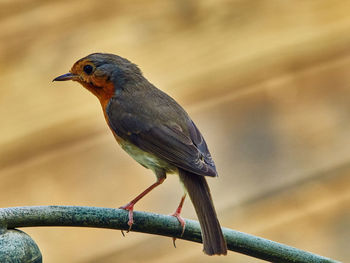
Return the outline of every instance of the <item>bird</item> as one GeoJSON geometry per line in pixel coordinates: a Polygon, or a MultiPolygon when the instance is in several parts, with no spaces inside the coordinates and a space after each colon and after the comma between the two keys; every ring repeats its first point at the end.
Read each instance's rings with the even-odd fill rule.
{"type": "Polygon", "coordinates": [[[217,170],[206,143],[201,133],[186,111],[172,98],[149,82],[143,75],[139,67],[127,59],[117,55],[106,53],[93,53],[74,62],[70,72],[59,76],[52,81],[66,81],[71,80],[79,83],[99,99],[106,121],[112,132],[117,142],[133,159],[146,168],[152,170],[156,177],[156,182],[150,186],[130,202],[120,208],[128,211],[129,219],[127,223],[130,230],[134,222],[133,215],[134,206],[139,200],[153,189],[163,183],[167,175],[173,173],[178,174],[181,182],[185,188],[185,192],[173,216],[177,218],[184,232],[186,223],[180,214],[187,193],[193,204],[200,224],[203,244],[203,252],[208,255],[227,255],[227,246],[215,209],[206,177],[218,177],[217,170]]]}

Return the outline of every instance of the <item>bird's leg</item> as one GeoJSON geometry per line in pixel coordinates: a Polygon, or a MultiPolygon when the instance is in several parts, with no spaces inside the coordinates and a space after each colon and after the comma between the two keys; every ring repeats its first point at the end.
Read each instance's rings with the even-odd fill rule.
{"type": "Polygon", "coordinates": [[[185,228],[186,223],[184,219],[180,216],[182,209],[184,201],[186,197],[186,192],[182,197],[180,202],[179,205],[176,210],[172,215],[172,216],[176,217],[182,227],[182,232],[181,236],[183,235],[185,228]]]}
{"type": "MultiPolygon", "coordinates": [[[[183,204],[186,197],[186,192],[182,197],[180,202],[179,205],[176,210],[172,215],[172,216],[176,217],[182,227],[182,231],[181,236],[183,236],[185,229],[186,222],[185,221],[180,215],[182,210],[183,204]]],[[[173,244],[176,249],[176,247],[175,243],[176,239],[175,236],[173,239],[173,244]]]]}
{"type": "MultiPolygon", "coordinates": [[[[128,214],[129,219],[127,224],[129,225],[129,228],[127,232],[129,232],[134,222],[133,219],[133,209],[135,204],[143,197],[156,187],[164,182],[165,178],[166,177],[157,177],[157,181],[149,187],[127,204],[123,206],[119,207],[119,209],[121,209],[128,210],[129,212],[129,216],[128,214]]],[[[123,236],[124,234],[122,230],[123,236]]]]}

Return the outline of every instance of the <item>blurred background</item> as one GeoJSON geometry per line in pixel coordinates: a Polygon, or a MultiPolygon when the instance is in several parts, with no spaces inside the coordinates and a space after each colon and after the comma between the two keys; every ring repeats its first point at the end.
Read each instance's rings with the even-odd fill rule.
{"type": "MultiPolygon", "coordinates": [[[[350,258],[350,175],[350,73],[350,3],[340,0],[278,1],[211,0],[195,1],[184,0],[114,1],[87,1],[1,0],[0,5],[0,62],[1,82],[0,105],[0,207],[35,205],[75,205],[113,207],[122,206],[156,180],[152,172],[141,167],[119,148],[105,122],[98,100],[75,82],[51,83],[52,79],[67,72],[76,60],[92,52],[108,52],[118,54],[136,63],[152,83],[169,94],[185,107],[205,137],[218,168],[219,179],[208,179],[222,226],[267,238],[342,261],[350,258]]],[[[24,230],[34,238],[41,249],[45,262],[71,262],[75,263],[116,262],[263,262],[231,251],[227,257],[209,257],[202,254],[202,245],[179,240],[175,249],[170,238],[130,232],[124,239],[119,231],[81,228],[29,228],[24,230]]],[[[177,178],[170,175],[163,185],[142,200],[134,209],[165,214],[173,213],[183,192],[177,178]]],[[[192,205],[187,199],[183,213],[184,218],[196,218],[192,205]]]]}

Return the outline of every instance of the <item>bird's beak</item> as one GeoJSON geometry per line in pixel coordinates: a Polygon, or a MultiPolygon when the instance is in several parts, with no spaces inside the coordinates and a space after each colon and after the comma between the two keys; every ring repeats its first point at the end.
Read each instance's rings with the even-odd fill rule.
{"type": "Polygon", "coordinates": [[[55,79],[52,80],[54,81],[61,81],[74,80],[78,79],[78,75],[76,75],[71,73],[68,73],[64,74],[55,78],[55,79]]]}

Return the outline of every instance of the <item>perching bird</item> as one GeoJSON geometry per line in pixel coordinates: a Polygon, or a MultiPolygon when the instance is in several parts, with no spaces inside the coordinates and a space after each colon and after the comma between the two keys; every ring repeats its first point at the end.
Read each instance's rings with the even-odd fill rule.
{"type": "MultiPolygon", "coordinates": [[[[150,83],[142,74],[138,67],[126,59],[113,54],[93,53],[79,60],[74,64],[69,73],[57,77],[53,81],[63,81],[70,80],[77,81],[96,96],[100,100],[105,118],[115,138],[119,144],[132,158],[145,167],[152,170],[157,177],[157,181],[126,205],[121,208],[129,211],[129,223],[130,229],[133,223],[133,208],[136,202],[153,189],[164,181],[167,173],[177,173],[192,201],[200,223],[203,242],[203,251],[209,255],[227,254],[227,247],[216,213],[208,185],[205,176],[216,177],[217,171],[205,141],[198,129],[184,109],[173,99],[150,83]]],[[[179,220],[184,230],[185,222],[180,216],[182,206],[186,193],[182,198],[179,206],[174,215],[179,220]]]]}

